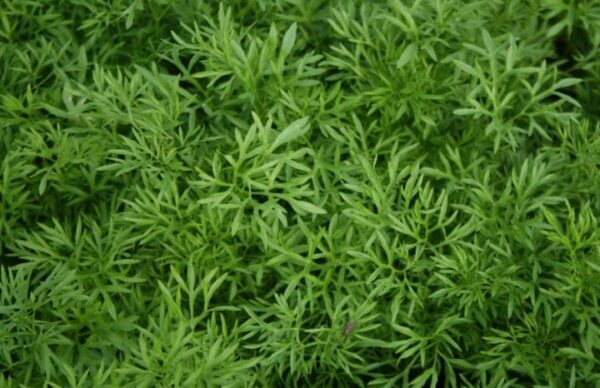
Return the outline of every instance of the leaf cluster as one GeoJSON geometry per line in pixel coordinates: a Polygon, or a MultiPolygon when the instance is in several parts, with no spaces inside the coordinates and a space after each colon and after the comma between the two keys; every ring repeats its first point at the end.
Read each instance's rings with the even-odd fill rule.
{"type": "Polygon", "coordinates": [[[187,0],[2,0],[0,14],[0,387],[236,387],[241,386],[600,387],[600,233],[598,228],[600,180],[600,3],[592,0],[340,0],[191,1],[187,0]]]}

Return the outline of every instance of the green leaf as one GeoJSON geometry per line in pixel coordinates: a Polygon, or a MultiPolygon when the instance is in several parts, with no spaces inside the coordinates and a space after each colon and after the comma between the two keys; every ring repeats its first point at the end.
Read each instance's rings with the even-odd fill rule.
{"type": "Polygon", "coordinates": [[[285,33],[282,41],[281,48],[282,54],[285,59],[292,51],[296,40],[297,30],[297,23],[294,22],[288,29],[285,33]]]}
{"type": "Polygon", "coordinates": [[[581,79],[577,78],[564,78],[559,81],[553,85],[554,90],[555,89],[560,89],[570,87],[581,83],[582,81],[581,79]]]}
{"type": "Polygon", "coordinates": [[[310,130],[309,123],[309,117],[304,117],[297,120],[288,125],[284,130],[280,132],[273,142],[271,146],[270,151],[272,152],[281,146],[288,143],[293,141],[306,134],[310,130]]]}
{"type": "Polygon", "coordinates": [[[318,206],[308,202],[300,200],[290,199],[289,201],[292,206],[300,211],[318,215],[327,214],[325,210],[318,206]]]}
{"type": "Polygon", "coordinates": [[[418,49],[417,45],[413,43],[410,43],[404,50],[397,62],[395,66],[399,69],[403,67],[407,64],[411,62],[416,56],[418,49]]]}
{"type": "Polygon", "coordinates": [[[477,78],[480,78],[480,74],[471,66],[459,60],[453,60],[453,61],[458,68],[467,73],[477,78]]]}
{"type": "Polygon", "coordinates": [[[39,189],[38,191],[40,195],[44,194],[45,191],[47,186],[49,176],[48,174],[44,174],[40,180],[39,189]]]}

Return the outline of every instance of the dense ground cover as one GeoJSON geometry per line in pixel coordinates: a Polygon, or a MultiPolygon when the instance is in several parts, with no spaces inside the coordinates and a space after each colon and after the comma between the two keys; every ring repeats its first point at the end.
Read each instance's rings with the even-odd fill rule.
{"type": "Polygon", "coordinates": [[[600,198],[600,2],[593,0],[391,0],[387,1],[263,0],[28,0],[0,0],[0,387],[179,387],[276,386],[600,387],[600,198]]]}

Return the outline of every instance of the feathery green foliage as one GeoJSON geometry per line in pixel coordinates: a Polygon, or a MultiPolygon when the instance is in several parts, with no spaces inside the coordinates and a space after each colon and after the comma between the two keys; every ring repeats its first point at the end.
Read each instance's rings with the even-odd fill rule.
{"type": "Polygon", "coordinates": [[[600,3],[596,0],[227,0],[1,0],[0,11],[0,387],[315,387],[600,387],[600,121],[600,3]]]}

